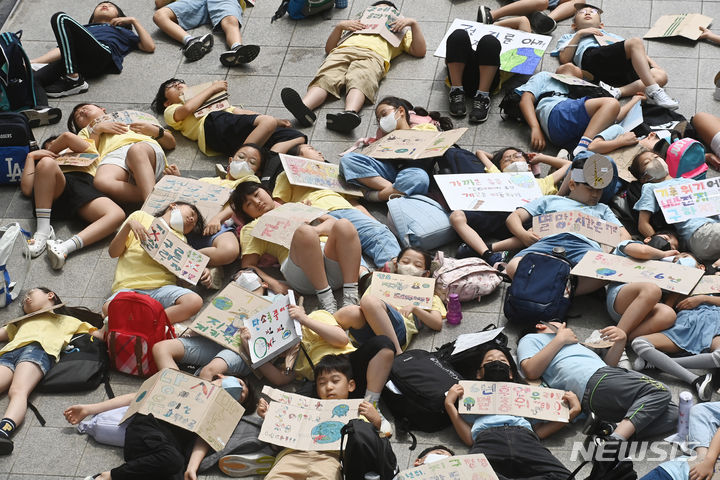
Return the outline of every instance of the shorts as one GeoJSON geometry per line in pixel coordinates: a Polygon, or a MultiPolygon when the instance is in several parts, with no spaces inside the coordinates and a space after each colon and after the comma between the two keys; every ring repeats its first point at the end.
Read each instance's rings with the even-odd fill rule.
{"type": "Polygon", "coordinates": [[[219,344],[208,338],[201,336],[195,336],[191,337],[181,337],[177,339],[183,344],[184,350],[184,354],[179,363],[201,367],[208,364],[215,358],[220,358],[228,365],[227,375],[244,377],[251,373],[251,369],[243,360],[240,355],[231,350],[224,348],[219,344]]]}
{"type": "Polygon", "coordinates": [[[44,375],[48,372],[54,362],[52,361],[50,356],[46,353],[39,343],[34,342],[24,346],[0,355],[0,365],[8,368],[14,372],[18,364],[22,362],[30,362],[38,365],[44,375]]]}
{"type": "MultiPolygon", "coordinates": [[[[385,303],[386,310],[391,321],[393,328],[398,339],[398,343],[404,348],[407,341],[407,332],[405,324],[405,320],[398,310],[391,306],[385,303]]],[[[349,332],[357,344],[361,345],[377,335],[367,323],[366,325],[359,329],[350,328],[349,332]]]]}
{"type": "Polygon", "coordinates": [[[720,222],[714,221],[708,221],[694,232],[688,240],[688,247],[693,254],[701,260],[706,261],[714,261],[720,258],[720,222]]]}
{"type": "Polygon", "coordinates": [[[255,128],[254,123],[258,115],[256,114],[236,114],[224,111],[218,111],[209,113],[203,125],[206,149],[210,149],[221,153],[230,157],[234,156],[239,147],[245,143],[247,138],[255,128]]]}
{"type": "MultiPolygon", "coordinates": [[[[291,287],[298,292],[305,295],[315,294],[316,290],[302,269],[293,262],[288,254],[288,258],[282,263],[280,270],[291,287]]],[[[343,276],[339,263],[326,257],[324,253],[325,244],[321,244],[323,251],[324,264],[327,280],[330,287],[334,290],[341,288],[343,285],[343,276]]]]}
{"type": "Polygon", "coordinates": [[[228,226],[223,223],[219,231],[212,235],[203,235],[189,234],[186,236],[189,245],[198,250],[205,248],[211,247],[216,238],[225,233],[230,232],[235,232],[235,227],[228,226]]]}
{"type": "Polygon", "coordinates": [[[496,238],[507,238],[512,236],[507,227],[505,222],[510,212],[496,212],[474,211],[463,211],[466,217],[467,224],[481,236],[490,235],[496,238]]]}
{"type": "Polygon", "coordinates": [[[106,303],[112,301],[117,294],[124,291],[131,291],[149,296],[161,303],[164,308],[168,308],[173,305],[183,295],[196,293],[189,289],[175,285],[167,285],[154,289],[121,289],[113,293],[106,301],[106,303]]]}
{"type": "Polygon", "coordinates": [[[284,480],[290,478],[297,478],[319,480],[342,480],[341,466],[336,452],[290,450],[276,461],[269,473],[263,478],[266,480],[284,480]]]}
{"type": "Polygon", "coordinates": [[[661,332],[680,348],[692,354],[696,355],[710,349],[713,338],[720,335],[720,315],[718,315],[719,308],[707,304],[703,304],[691,310],[682,310],[678,312],[675,324],[670,328],[661,332]]]}
{"type": "Polygon", "coordinates": [[[335,97],[340,99],[342,86],[346,92],[353,88],[360,90],[371,103],[375,102],[380,80],[385,76],[385,60],[378,54],[368,49],[357,47],[342,47],[334,50],[328,55],[320,67],[315,77],[308,87],[318,86],[335,97]]]}
{"type": "Polygon", "coordinates": [[[547,123],[548,135],[551,142],[556,145],[570,150],[574,149],[583,135],[590,121],[590,118],[585,107],[585,103],[587,96],[579,99],[568,99],[558,103],[551,111],[547,123]]]}
{"type": "Polygon", "coordinates": [[[305,139],[303,143],[307,143],[308,137],[304,134],[296,129],[284,127],[278,127],[264,144],[265,149],[269,150],[274,146],[279,143],[301,138],[305,139]]]}
{"type": "Polygon", "coordinates": [[[178,0],[166,6],[174,13],[177,18],[178,24],[185,30],[193,29],[202,25],[211,24],[213,29],[217,29],[222,19],[228,16],[234,16],[242,25],[242,16],[243,10],[238,0],[178,0]]]}
{"type": "Polygon", "coordinates": [[[607,285],[606,298],[606,307],[607,311],[611,318],[616,324],[621,320],[622,314],[618,313],[614,308],[614,304],[617,297],[622,287],[626,285],[625,283],[618,283],[614,282],[607,285]]]}
{"type": "Polygon", "coordinates": [[[639,79],[630,60],[627,57],[625,52],[624,41],[620,41],[609,45],[591,48],[589,48],[584,52],[581,62],[581,68],[591,73],[594,77],[594,83],[602,81],[616,87],[620,87],[631,83],[639,79]]]}
{"type": "Polygon", "coordinates": [[[110,152],[104,156],[98,167],[105,165],[115,165],[121,167],[130,174],[128,182],[134,183],[132,174],[126,164],[126,157],[130,148],[139,143],[146,143],[150,145],[155,153],[156,158],[155,167],[155,176],[156,180],[160,179],[165,168],[166,157],[164,152],[157,142],[147,141],[143,141],[126,145],[110,152]]]}
{"type": "Polygon", "coordinates": [[[711,150],[713,154],[720,156],[720,131],[713,136],[713,137],[710,144],[711,150]]]}
{"type": "MultiPolygon", "coordinates": [[[[94,177],[86,172],[75,171],[64,173],[66,183],[65,188],[59,197],[52,202],[51,219],[76,219],[78,210],[96,199],[106,197],[106,195],[96,189],[93,185],[94,177]]],[[[35,208],[34,195],[31,200],[33,204],[33,212],[35,208]]]]}
{"type": "Polygon", "coordinates": [[[596,242],[589,240],[584,240],[575,234],[569,233],[560,233],[543,238],[532,245],[519,252],[515,257],[521,257],[531,252],[540,253],[551,254],[554,247],[563,247],[566,252],[566,257],[574,267],[588,251],[602,251],[600,247],[596,242]]]}

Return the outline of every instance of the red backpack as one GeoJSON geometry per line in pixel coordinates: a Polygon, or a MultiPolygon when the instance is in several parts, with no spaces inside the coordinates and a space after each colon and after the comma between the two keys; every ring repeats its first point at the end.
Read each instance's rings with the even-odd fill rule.
{"type": "Polygon", "coordinates": [[[150,376],[158,371],[152,355],[152,349],[154,344],[166,339],[176,338],[174,327],[169,321],[162,305],[156,300],[146,295],[133,292],[119,292],[110,303],[108,310],[108,333],[106,339],[108,346],[111,367],[121,372],[144,377],[150,376]]]}

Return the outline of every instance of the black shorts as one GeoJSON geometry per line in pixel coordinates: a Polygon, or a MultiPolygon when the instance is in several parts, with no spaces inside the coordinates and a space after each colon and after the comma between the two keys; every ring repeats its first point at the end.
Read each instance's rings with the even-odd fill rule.
{"type": "Polygon", "coordinates": [[[464,211],[468,225],[481,236],[490,236],[501,239],[504,239],[512,236],[507,227],[505,222],[510,213],[506,212],[467,211],[464,211]]]}
{"type": "Polygon", "coordinates": [[[353,376],[356,386],[355,391],[349,396],[352,398],[362,398],[367,388],[367,383],[366,379],[368,366],[371,360],[383,349],[390,349],[394,354],[395,348],[392,342],[387,336],[381,335],[376,335],[358,347],[355,351],[345,354],[349,359],[352,366],[353,376]]]}
{"type": "Polygon", "coordinates": [[[209,113],[205,120],[204,125],[206,148],[219,152],[227,156],[232,157],[241,145],[245,143],[247,138],[254,129],[253,124],[258,115],[257,114],[247,115],[243,114],[239,115],[224,111],[217,111],[209,113]]]}
{"type": "Polygon", "coordinates": [[[609,45],[591,48],[589,48],[584,52],[581,63],[581,68],[591,73],[594,77],[593,81],[596,83],[602,81],[616,87],[620,87],[631,83],[639,79],[630,59],[628,59],[625,52],[624,41],[620,41],[609,45]]]}
{"type": "MultiPolygon", "coordinates": [[[[65,188],[59,197],[53,201],[51,216],[52,219],[73,219],[77,218],[77,211],[81,208],[97,198],[107,197],[106,195],[96,189],[93,185],[94,177],[86,172],[75,171],[64,173],[66,184],[65,188]]],[[[32,197],[33,211],[35,209],[34,196],[32,197]]]]}

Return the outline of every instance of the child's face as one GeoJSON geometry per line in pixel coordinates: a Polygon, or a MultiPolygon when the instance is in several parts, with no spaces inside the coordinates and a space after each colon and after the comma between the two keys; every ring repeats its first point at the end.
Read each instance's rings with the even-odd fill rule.
{"type": "Polygon", "coordinates": [[[603,190],[592,188],[589,184],[574,182],[572,179],[569,184],[571,192],[569,197],[579,202],[589,206],[597,205],[602,195],[603,190]]]}
{"type": "Polygon", "coordinates": [[[186,234],[190,233],[194,228],[198,220],[197,214],[190,206],[186,205],[181,205],[171,204],[170,207],[173,208],[179,208],[183,218],[183,233],[186,234]]]}
{"type": "Polygon", "coordinates": [[[92,17],[94,22],[99,23],[103,23],[118,17],[119,13],[116,7],[112,4],[108,2],[103,2],[105,3],[101,3],[94,9],[92,17]]]}
{"type": "Polygon", "coordinates": [[[425,256],[422,253],[415,250],[410,249],[405,251],[397,261],[396,269],[397,273],[416,276],[426,276],[429,274],[426,270],[425,256]]]}
{"type": "Polygon", "coordinates": [[[299,148],[299,152],[301,157],[313,160],[324,162],[326,161],[322,153],[317,150],[312,146],[308,144],[302,144],[299,148]]]}
{"type": "Polygon", "coordinates": [[[230,164],[234,161],[245,161],[249,165],[253,172],[257,173],[261,169],[262,159],[260,152],[256,148],[249,146],[243,146],[236,152],[234,156],[229,159],[228,168],[230,164]]]}
{"type": "Polygon", "coordinates": [[[26,293],[21,303],[24,313],[28,314],[55,305],[55,293],[47,293],[38,288],[33,288],[26,293]]]}
{"type": "Polygon", "coordinates": [[[178,81],[168,84],[165,88],[165,94],[166,100],[163,105],[166,107],[170,106],[170,105],[182,103],[181,97],[182,93],[187,86],[185,83],[178,81]]]}
{"type": "Polygon", "coordinates": [[[706,268],[702,263],[698,262],[696,258],[692,255],[690,253],[682,252],[672,258],[672,262],[680,264],[686,266],[697,268],[703,270],[706,268]]]}
{"type": "Polygon", "coordinates": [[[79,130],[84,128],[97,118],[106,113],[106,110],[103,108],[93,104],[87,104],[77,109],[74,114],[74,120],[79,130]]]}
{"type": "MultiPolygon", "coordinates": [[[[480,367],[475,377],[479,380],[483,379],[485,374],[484,370],[484,366],[489,363],[495,361],[499,361],[509,366],[510,364],[507,358],[503,352],[499,350],[489,350],[482,359],[480,367]]],[[[512,372],[511,377],[512,379],[512,372]]]]}
{"type": "Polygon", "coordinates": [[[573,27],[577,30],[588,28],[601,28],[602,26],[600,14],[595,8],[589,7],[585,7],[575,13],[573,27]]]}
{"type": "Polygon", "coordinates": [[[324,372],[316,378],[316,385],[317,393],[320,399],[345,399],[349,398],[349,394],[355,390],[355,384],[354,380],[349,380],[343,373],[333,370],[335,371],[324,372]]]}
{"type": "Polygon", "coordinates": [[[503,153],[503,155],[499,163],[500,165],[500,170],[503,171],[511,164],[517,162],[526,162],[526,161],[522,153],[516,150],[510,149],[503,153]]]}
{"type": "Polygon", "coordinates": [[[444,449],[435,449],[430,451],[422,457],[416,459],[413,466],[420,466],[425,464],[425,460],[430,456],[440,456],[449,457],[453,455],[450,452],[444,449]]]}
{"type": "MultiPolygon", "coordinates": [[[[655,236],[665,239],[669,244],[671,249],[677,250],[679,247],[679,243],[678,239],[675,235],[671,235],[663,233],[659,234],[656,233],[655,236]]],[[[648,237],[644,239],[644,243],[649,243],[653,237],[648,237]]]]}
{"type": "Polygon", "coordinates": [[[274,208],[274,202],[268,192],[261,188],[256,189],[252,194],[246,196],[244,200],[243,199],[242,209],[245,214],[254,219],[258,218],[274,208]]]}

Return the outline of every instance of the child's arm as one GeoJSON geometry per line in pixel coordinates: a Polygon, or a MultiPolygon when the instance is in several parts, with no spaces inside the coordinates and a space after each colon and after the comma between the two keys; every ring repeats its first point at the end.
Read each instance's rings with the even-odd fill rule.
{"type": "Polygon", "coordinates": [[[200,437],[198,436],[193,447],[184,476],[184,480],[197,480],[197,471],[202,461],[210,450],[210,446],[200,437]]]}
{"type": "Polygon", "coordinates": [[[217,80],[212,82],[210,86],[183,104],[174,111],[173,118],[176,122],[181,122],[190,115],[194,114],[209,98],[218,93],[227,90],[228,86],[227,81],[223,80],[217,80]]]}
{"type": "Polygon", "coordinates": [[[564,179],[568,170],[572,164],[571,161],[563,158],[555,157],[539,153],[530,153],[530,164],[534,164],[538,162],[544,163],[556,169],[551,175],[553,179],[553,183],[556,185],[564,179]]]}
{"type": "Polygon", "coordinates": [[[129,219],[125,224],[118,232],[111,242],[108,251],[111,258],[116,258],[123,254],[126,248],[125,244],[128,236],[132,230],[132,232],[140,242],[144,242],[147,238],[147,231],[141,223],[134,219],[129,219]]]}
{"type": "Polygon", "coordinates": [[[69,423],[75,425],[77,424],[89,415],[94,415],[125,406],[129,406],[137,394],[135,393],[128,393],[130,394],[121,395],[105,401],[93,404],[84,404],[74,405],[68,408],[64,412],[64,416],[69,423]]]}
{"type": "Polygon", "coordinates": [[[136,18],[132,17],[118,17],[111,20],[110,24],[114,26],[125,25],[132,25],[135,29],[139,38],[138,49],[148,53],[153,53],[155,49],[155,45],[153,39],[136,18]]]}
{"type": "Polygon", "coordinates": [[[655,234],[655,230],[650,223],[651,213],[650,211],[643,210],[639,211],[638,228],[639,232],[645,237],[650,237],[655,234]]]}
{"type": "Polygon", "coordinates": [[[720,35],[716,34],[712,32],[707,28],[700,26],[699,28],[702,32],[698,38],[698,40],[707,40],[714,43],[720,43],[720,35]]]}
{"type": "Polygon", "coordinates": [[[402,31],[405,27],[410,26],[411,28],[412,40],[408,52],[411,56],[418,57],[425,57],[427,49],[426,41],[417,21],[413,18],[402,17],[391,24],[392,31],[396,33],[402,31]]]}
{"type": "Polygon", "coordinates": [[[220,231],[222,224],[227,220],[232,217],[233,212],[231,207],[229,205],[224,208],[217,214],[210,219],[207,224],[203,232],[203,235],[213,235],[219,231],[220,231]]]}
{"type": "Polygon", "coordinates": [[[621,329],[613,325],[604,328],[600,330],[603,340],[614,342],[612,346],[607,351],[604,358],[605,363],[610,366],[617,366],[621,356],[625,349],[627,338],[626,333],[621,329]]]}
{"type": "Polygon", "coordinates": [[[476,156],[484,166],[486,170],[487,171],[494,168],[498,168],[492,163],[486,151],[481,150],[478,150],[475,152],[476,156]]]}
{"type": "Polygon", "coordinates": [[[695,296],[690,296],[678,302],[676,306],[676,310],[688,310],[693,309],[702,304],[707,304],[711,305],[720,306],[720,297],[709,295],[693,295],[695,296]]]}
{"type": "Polygon", "coordinates": [[[288,286],[264,272],[261,268],[257,267],[260,258],[260,254],[246,254],[242,255],[241,264],[242,269],[252,268],[261,279],[264,282],[268,285],[268,288],[274,292],[282,294],[288,294],[288,286]]]}
{"type": "Polygon", "coordinates": [[[382,419],[379,413],[375,407],[371,403],[367,401],[363,401],[359,407],[358,414],[364,416],[368,421],[370,423],[379,431],[381,427],[382,419]]]}
{"type": "MultiPolygon", "coordinates": [[[[272,362],[268,362],[257,368],[257,371],[261,373],[266,380],[272,385],[281,386],[288,384],[295,379],[294,371],[282,371],[272,362]]],[[[250,329],[244,326],[240,328],[240,335],[243,340],[240,348],[244,351],[249,359],[250,355],[248,346],[251,339],[250,329]]],[[[260,416],[264,418],[264,414],[260,416]]]]}
{"type": "Polygon", "coordinates": [[[351,31],[351,32],[364,29],[365,25],[358,20],[343,20],[336,25],[327,39],[325,47],[325,53],[329,54],[333,49],[337,47],[344,30],[351,31]]]}
{"type": "Polygon", "coordinates": [[[583,37],[591,35],[603,35],[599,28],[586,28],[584,29],[578,30],[565,47],[559,52],[558,58],[561,65],[567,63],[572,63],[578,44],[578,43],[583,37]]]}
{"type": "Polygon", "coordinates": [[[522,361],[521,367],[526,377],[530,380],[535,380],[541,377],[544,372],[559,351],[566,345],[578,343],[578,340],[572,329],[566,327],[565,322],[558,329],[552,340],[533,356],[522,361]]]}
{"type": "Polygon", "coordinates": [[[531,130],[531,145],[534,150],[540,151],[544,149],[546,145],[544,135],[536,115],[535,108],[535,95],[530,92],[523,92],[519,105],[521,111],[524,118],[531,130]]]}
{"type": "Polygon", "coordinates": [[[569,423],[561,422],[546,422],[534,424],[533,429],[537,435],[541,440],[550,436],[570,424],[581,412],[581,405],[577,396],[572,391],[566,391],[562,398],[562,399],[569,407],[569,423]]]}
{"type": "Polygon", "coordinates": [[[446,396],[444,404],[446,410],[456,432],[462,441],[468,446],[472,446],[473,442],[470,425],[462,419],[457,409],[456,404],[457,400],[464,395],[464,388],[458,384],[451,387],[446,396]]]}
{"type": "Polygon", "coordinates": [[[531,216],[529,212],[523,208],[518,208],[510,214],[506,220],[506,225],[511,234],[521,240],[525,246],[530,246],[536,242],[541,238],[531,231],[526,230],[523,226],[523,224],[531,219],[531,216]]]}
{"type": "Polygon", "coordinates": [[[344,329],[338,325],[331,325],[314,319],[308,316],[302,306],[291,305],[289,311],[290,316],[304,326],[312,330],[322,337],[327,343],[335,347],[344,347],[349,343],[349,339],[344,329]]]}
{"type": "Polygon", "coordinates": [[[134,132],[150,137],[159,143],[164,150],[172,150],[177,146],[173,135],[168,129],[165,129],[158,125],[148,122],[134,122],[128,126],[134,132]]]}
{"type": "Polygon", "coordinates": [[[408,316],[413,313],[421,322],[433,330],[438,331],[442,330],[443,321],[441,312],[434,310],[428,310],[415,306],[406,306],[399,309],[400,313],[404,316],[408,316]]]}
{"type": "Polygon", "coordinates": [[[666,257],[678,255],[680,253],[676,250],[663,251],[645,244],[637,243],[628,243],[623,249],[623,253],[635,259],[646,260],[661,259],[666,257]]]}
{"type": "Polygon", "coordinates": [[[86,140],[71,132],[65,132],[60,135],[48,145],[48,150],[58,153],[66,149],[70,149],[74,152],[81,153],[85,152],[90,148],[90,144],[86,140]]]}
{"type": "Polygon", "coordinates": [[[42,149],[30,152],[27,156],[21,177],[20,188],[23,195],[30,197],[33,192],[35,177],[35,163],[45,157],[50,157],[54,158],[57,157],[57,153],[47,150],[42,149]]]}
{"type": "Polygon", "coordinates": [[[588,146],[588,150],[602,154],[606,154],[623,147],[637,144],[638,140],[635,134],[631,130],[630,132],[626,132],[611,140],[606,140],[600,136],[595,137],[588,146]]]}
{"type": "Polygon", "coordinates": [[[706,456],[697,464],[690,468],[689,480],[710,480],[713,476],[715,465],[720,454],[720,429],[718,429],[714,435],[710,443],[706,456]]]}

